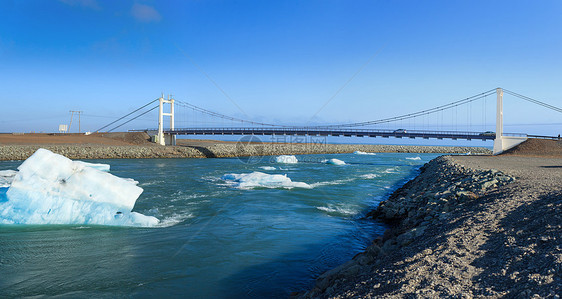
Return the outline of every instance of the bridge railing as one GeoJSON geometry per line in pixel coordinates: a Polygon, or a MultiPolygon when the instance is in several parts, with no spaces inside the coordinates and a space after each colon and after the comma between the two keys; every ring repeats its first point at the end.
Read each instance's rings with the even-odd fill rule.
{"type": "MultiPolygon", "coordinates": [[[[220,128],[214,127],[193,127],[189,128],[179,128],[171,130],[165,130],[163,133],[177,135],[302,135],[319,136],[372,137],[381,137],[386,138],[390,137],[403,138],[422,138],[427,139],[431,138],[442,139],[492,140],[496,137],[494,132],[453,131],[439,130],[412,130],[400,129],[396,130],[382,129],[363,129],[341,128],[298,127],[224,127],[220,128]]],[[[527,137],[527,135],[522,133],[504,133],[504,136],[527,137]]],[[[143,131],[155,132],[157,129],[148,129],[143,131]]]]}

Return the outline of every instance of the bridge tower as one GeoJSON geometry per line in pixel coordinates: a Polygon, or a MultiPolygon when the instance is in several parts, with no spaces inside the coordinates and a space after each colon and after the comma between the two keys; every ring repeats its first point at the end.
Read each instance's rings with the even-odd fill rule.
{"type": "Polygon", "coordinates": [[[523,142],[527,140],[527,137],[503,136],[503,92],[502,88],[496,88],[497,95],[497,99],[496,122],[496,137],[494,141],[493,152],[494,155],[500,154],[505,151],[514,147],[523,142]]]}
{"type": "Polygon", "coordinates": [[[164,116],[170,116],[170,130],[174,130],[174,99],[169,95],[167,100],[164,99],[163,93],[159,100],[159,110],[158,129],[157,142],[161,145],[176,145],[176,136],[171,134],[166,136],[164,134],[164,130],[163,126],[164,120],[164,116]],[[164,103],[170,103],[170,113],[164,113],[164,103]]]}

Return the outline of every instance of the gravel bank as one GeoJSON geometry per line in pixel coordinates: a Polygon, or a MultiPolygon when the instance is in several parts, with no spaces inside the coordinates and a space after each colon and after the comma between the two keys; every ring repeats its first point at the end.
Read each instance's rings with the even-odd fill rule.
{"type": "Polygon", "coordinates": [[[488,157],[457,156],[437,158],[424,166],[420,175],[395,192],[369,216],[390,223],[392,227],[363,252],[347,263],[322,275],[312,290],[297,296],[304,298],[328,298],[369,297],[379,298],[428,297],[517,297],[558,298],[562,292],[562,165],[562,159],[507,156],[488,157]]]}
{"type": "Polygon", "coordinates": [[[111,145],[89,144],[46,144],[40,145],[18,144],[0,145],[0,160],[24,160],[32,154],[39,148],[44,148],[73,159],[81,159],[146,158],[203,158],[251,156],[310,154],[349,153],[356,151],[377,152],[422,153],[458,153],[489,154],[489,149],[477,147],[416,146],[380,145],[325,144],[258,144],[229,143],[225,144],[213,144],[206,146],[172,146],[140,145],[111,145]]]}

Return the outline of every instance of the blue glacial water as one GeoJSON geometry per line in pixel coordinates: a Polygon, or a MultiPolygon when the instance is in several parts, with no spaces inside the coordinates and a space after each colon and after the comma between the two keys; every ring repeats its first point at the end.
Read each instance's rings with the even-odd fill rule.
{"type": "MultiPolygon", "coordinates": [[[[313,285],[315,277],[327,270],[347,261],[360,252],[378,235],[383,233],[385,225],[362,218],[366,213],[407,180],[417,174],[419,167],[438,155],[432,154],[379,154],[373,155],[340,154],[336,155],[298,155],[299,164],[277,164],[271,156],[245,163],[236,158],[224,159],[157,159],[135,160],[97,160],[91,162],[111,164],[111,174],[137,180],[144,191],[137,201],[133,211],[159,218],[163,226],[146,228],[81,225],[0,225],[0,297],[49,296],[78,297],[153,297],[165,295],[171,297],[209,298],[286,297],[292,292],[305,290],[313,285]],[[225,174],[247,174],[256,171],[271,174],[286,174],[292,181],[305,183],[310,187],[278,188],[250,187],[242,190],[235,182],[223,180],[225,174]],[[323,164],[324,159],[337,159],[345,161],[346,165],[323,164]]],[[[0,170],[15,169],[21,162],[0,162],[0,170]]],[[[6,200],[6,188],[0,188],[0,201],[6,200]]]]}

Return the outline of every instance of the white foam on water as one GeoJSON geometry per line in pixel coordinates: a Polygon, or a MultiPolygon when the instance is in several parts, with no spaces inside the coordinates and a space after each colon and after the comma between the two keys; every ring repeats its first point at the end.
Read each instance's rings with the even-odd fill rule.
{"type": "Polygon", "coordinates": [[[357,211],[349,208],[338,206],[333,205],[329,204],[326,208],[326,206],[315,207],[319,210],[326,212],[330,214],[335,214],[333,213],[348,215],[353,215],[357,214],[357,211]]]}
{"type": "Polygon", "coordinates": [[[3,170],[1,171],[0,172],[0,188],[8,188],[11,184],[14,178],[17,173],[17,171],[13,170],[3,170]]]}
{"type": "Polygon", "coordinates": [[[317,187],[331,185],[338,185],[348,183],[354,180],[354,178],[349,178],[347,179],[343,179],[330,181],[320,182],[310,184],[313,188],[317,187]]]}
{"type": "Polygon", "coordinates": [[[7,224],[86,224],[128,226],[153,226],[159,223],[157,218],[131,211],[137,199],[143,191],[134,180],[120,178],[100,170],[99,167],[93,167],[72,160],[44,149],[39,149],[18,167],[18,171],[6,193],[7,201],[0,203],[0,223],[7,224]]]}
{"type": "Polygon", "coordinates": [[[150,181],[137,184],[141,187],[145,187],[147,186],[158,185],[164,184],[167,183],[163,180],[153,180],[155,181],[150,181]]]}
{"type": "Polygon", "coordinates": [[[193,194],[183,195],[183,191],[182,193],[181,191],[176,194],[173,194],[172,197],[171,202],[174,202],[186,200],[201,198],[205,198],[211,195],[209,194],[193,194]]]}
{"type": "Polygon", "coordinates": [[[411,160],[421,160],[421,157],[417,156],[419,157],[406,157],[406,159],[411,160]]]}
{"type": "Polygon", "coordinates": [[[361,151],[355,151],[354,154],[361,155],[376,155],[376,153],[365,152],[361,151]]]}
{"type": "Polygon", "coordinates": [[[232,173],[223,175],[222,178],[229,186],[240,189],[267,188],[281,188],[285,189],[300,188],[304,188],[309,189],[314,187],[304,182],[293,182],[290,178],[285,175],[275,174],[268,174],[260,172],[251,172],[253,173],[239,174],[232,173]]]}
{"type": "Polygon", "coordinates": [[[381,176],[378,174],[370,173],[372,174],[365,174],[360,176],[361,178],[368,179],[373,179],[381,176]]]}
{"type": "Polygon", "coordinates": [[[278,163],[290,164],[294,164],[298,163],[298,162],[297,158],[293,155],[283,155],[275,157],[275,162],[278,163]]]}
{"type": "Polygon", "coordinates": [[[170,227],[178,224],[188,219],[196,217],[191,213],[187,213],[189,214],[175,214],[171,216],[162,219],[156,226],[159,227],[170,227]]]}
{"type": "Polygon", "coordinates": [[[260,166],[259,168],[263,170],[267,170],[269,171],[276,170],[276,168],[271,166],[260,166]]]}
{"type": "Polygon", "coordinates": [[[338,159],[333,158],[331,159],[326,159],[321,161],[322,163],[334,165],[343,165],[347,164],[343,161],[338,159]]]}
{"type": "Polygon", "coordinates": [[[390,174],[392,173],[396,173],[397,168],[395,167],[390,167],[392,168],[388,168],[383,172],[386,173],[390,174]]]}

